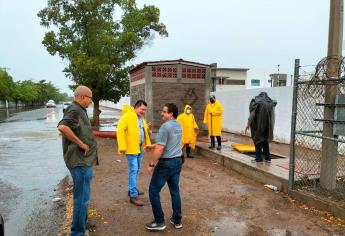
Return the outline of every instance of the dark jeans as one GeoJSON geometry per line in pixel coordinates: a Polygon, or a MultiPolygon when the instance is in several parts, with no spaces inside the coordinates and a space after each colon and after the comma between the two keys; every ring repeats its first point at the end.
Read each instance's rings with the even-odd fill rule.
{"type": "Polygon", "coordinates": [[[160,197],[160,192],[166,182],[168,185],[171,197],[173,213],[173,219],[176,224],[180,223],[182,218],[181,205],[181,201],[179,188],[179,184],[180,174],[182,166],[182,158],[175,158],[170,160],[164,160],[160,159],[155,168],[153,173],[149,187],[149,196],[155,221],[157,223],[164,223],[164,215],[161,204],[160,197]]]}
{"type": "Polygon", "coordinates": [[[265,158],[265,160],[270,161],[271,159],[269,148],[269,146],[268,141],[264,141],[255,145],[256,157],[256,161],[259,162],[263,161],[262,156],[262,151],[265,158]]]}
{"type": "Polygon", "coordinates": [[[191,149],[189,145],[190,144],[186,144],[186,153],[188,158],[190,155],[191,149]]]}
{"type": "Polygon", "coordinates": [[[210,136],[211,144],[212,147],[215,147],[215,137],[216,137],[218,145],[219,146],[221,146],[221,136],[210,136]]]}
{"type": "Polygon", "coordinates": [[[83,236],[85,232],[87,225],[87,220],[88,208],[90,197],[90,188],[92,177],[93,171],[92,167],[78,167],[69,169],[72,176],[73,182],[73,214],[71,230],[70,236],[83,236]]]}

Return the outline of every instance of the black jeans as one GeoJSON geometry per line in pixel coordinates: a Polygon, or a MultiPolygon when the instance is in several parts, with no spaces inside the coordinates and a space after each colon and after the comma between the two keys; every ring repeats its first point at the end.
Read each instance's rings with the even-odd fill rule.
{"type": "Polygon", "coordinates": [[[186,153],[188,158],[190,155],[191,149],[189,145],[190,144],[186,144],[186,153]]]}
{"type": "Polygon", "coordinates": [[[212,147],[215,147],[215,137],[216,137],[218,145],[219,146],[221,146],[221,136],[210,136],[211,144],[212,147]]]}
{"type": "Polygon", "coordinates": [[[262,153],[264,154],[265,160],[270,161],[271,159],[269,148],[269,146],[268,141],[262,141],[264,142],[257,143],[255,146],[256,158],[256,162],[260,162],[263,161],[262,157],[262,153]]]}

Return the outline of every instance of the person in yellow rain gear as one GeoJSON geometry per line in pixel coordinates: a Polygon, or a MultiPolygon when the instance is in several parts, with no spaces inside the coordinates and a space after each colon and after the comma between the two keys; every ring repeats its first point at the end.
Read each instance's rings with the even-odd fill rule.
{"type": "Polygon", "coordinates": [[[124,104],[122,107],[122,115],[123,115],[128,111],[133,110],[133,107],[127,104],[124,104]]]}
{"type": "Polygon", "coordinates": [[[138,198],[138,195],[144,194],[138,190],[137,185],[137,179],[140,169],[143,155],[143,151],[151,145],[150,137],[149,132],[149,126],[144,119],[144,115],[147,109],[147,103],[143,100],[139,100],[135,103],[134,108],[127,105],[123,106],[123,114],[118,123],[117,129],[117,133],[118,153],[126,155],[128,164],[128,194],[130,198],[130,203],[131,203],[137,206],[142,206],[144,205],[143,201],[138,198]]]}
{"type": "Polygon", "coordinates": [[[185,105],[184,112],[177,117],[177,122],[179,122],[182,128],[182,148],[186,147],[186,151],[187,157],[192,158],[191,154],[190,156],[191,149],[195,150],[196,138],[199,130],[193,114],[192,113],[192,108],[189,104],[185,105]]]}
{"type": "Polygon", "coordinates": [[[222,116],[223,110],[222,106],[219,102],[215,97],[216,96],[212,95],[209,98],[209,102],[205,109],[204,118],[203,122],[208,125],[208,135],[210,136],[211,144],[208,148],[213,149],[215,148],[215,137],[217,138],[218,146],[217,145],[217,150],[221,150],[221,140],[222,120],[222,116]]]}

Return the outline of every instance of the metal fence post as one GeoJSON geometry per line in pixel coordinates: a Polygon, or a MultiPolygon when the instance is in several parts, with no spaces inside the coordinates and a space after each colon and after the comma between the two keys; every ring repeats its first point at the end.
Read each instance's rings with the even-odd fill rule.
{"type": "Polygon", "coordinates": [[[293,189],[294,182],[295,162],[295,143],[296,127],[297,107],[298,81],[299,77],[300,59],[295,59],[294,72],[294,78],[293,95],[292,108],[291,125],[290,146],[290,151],[289,170],[289,174],[288,189],[289,191],[293,189]]]}

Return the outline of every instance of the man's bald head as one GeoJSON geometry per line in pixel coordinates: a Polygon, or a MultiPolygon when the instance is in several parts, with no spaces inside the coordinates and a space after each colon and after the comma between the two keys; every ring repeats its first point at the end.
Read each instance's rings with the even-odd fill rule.
{"type": "Polygon", "coordinates": [[[80,85],[75,89],[74,94],[74,100],[82,106],[82,107],[87,108],[92,102],[92,91],[87,87],[83,85],[80,85]]]}
{"type": "Polygon", "coordinates": [[[91,93],[92,95],[92,91],[87,87],[83,85],[80,85],[75,89],[74,94],[75,98],[77,96],[87,95],[91,93]]]}

